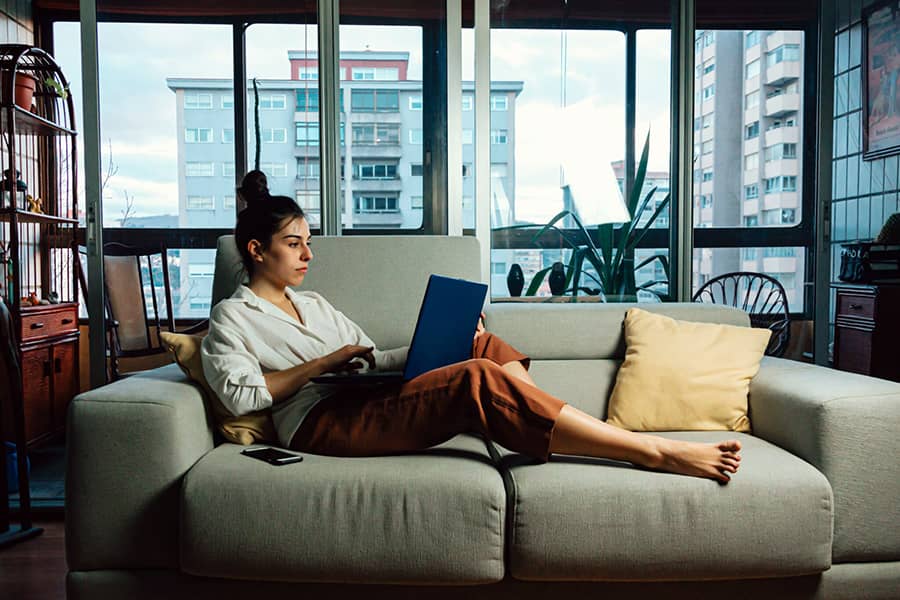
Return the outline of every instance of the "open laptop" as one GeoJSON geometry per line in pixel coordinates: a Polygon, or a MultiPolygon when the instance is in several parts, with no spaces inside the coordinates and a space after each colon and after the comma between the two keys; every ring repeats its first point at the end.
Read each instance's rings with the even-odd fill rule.
{"type": "Polygon", "coordinates": [[[342,373],[327,373],[310,379],[317,383],[338,383],[342,384],[403,382],[408,381],[428,371],[471,358],[473,338],[486,296],[488,285],[477,282],[431,274],[425,292],[403,371],[373,371],[342,373]]]}

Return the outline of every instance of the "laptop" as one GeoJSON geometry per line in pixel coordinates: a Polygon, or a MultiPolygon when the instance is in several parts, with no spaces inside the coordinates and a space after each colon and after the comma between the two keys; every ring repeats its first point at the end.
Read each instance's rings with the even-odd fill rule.
{"type": "Polygon", "coordinates": [[[327,373],[310,379],[317,383],[353,384],[360,383],[398,383],[408,381],[428,371],[471,358],[471,351],[478,320],[482,311],[488,288],[486,284],[460,279],[431,274],[428,281],[408,353],[404,371],[372,371],[341,373],[327,373]]]}

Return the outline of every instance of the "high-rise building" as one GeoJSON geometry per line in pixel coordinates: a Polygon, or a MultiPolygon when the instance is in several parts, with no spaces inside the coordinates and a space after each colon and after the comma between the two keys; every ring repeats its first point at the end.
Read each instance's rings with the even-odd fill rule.
{"type": "MultiPolygon", "coordinates": [[[[423,82],[408,79],[409,52],[341,52],[339,65],[341,116],[342,224],[346,228],[412,229],[421,226],[423,209],[423,82]]],[[[266,173],[271,193],[295,196],[314,228],[320,224],[320,198],[318,58],[316,51],[288,51],[289,80],[256,80],[257,93],[248,81],[248,152],[252,166],[256,147],[255,103],[258,94],[259,109],[260,169],[266,173]]],[[[169,78],[166,82],[177,98],[179,223],[181,227],[230,227],[234,225],[235,195],[233,92],[232,80],[169,78]]],[[[492,225],[497,226],[515,223],[515,100],[524,87],[521,81],[493,81],[491,85],[491,179],[492,225]]],[[[211,284],[209,252],[185,250],[181,254],[182,289],[188,291],[178,313],[190,317],[208,314],[211,284]]],[[[463,227],[474,228],[474,83],[463,81],[463,227]]]]}

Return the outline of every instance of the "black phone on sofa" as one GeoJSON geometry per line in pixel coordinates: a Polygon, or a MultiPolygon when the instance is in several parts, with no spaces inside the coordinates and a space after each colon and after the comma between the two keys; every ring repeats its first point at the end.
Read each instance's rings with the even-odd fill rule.
{"type": "Polygon", "coordinates": [[[302,461],[304,457],[301,455],[292,453],[273,447],[259,447],[241,450],[241,454],[267,462],[270,464],[278,466],[302,461]]]}

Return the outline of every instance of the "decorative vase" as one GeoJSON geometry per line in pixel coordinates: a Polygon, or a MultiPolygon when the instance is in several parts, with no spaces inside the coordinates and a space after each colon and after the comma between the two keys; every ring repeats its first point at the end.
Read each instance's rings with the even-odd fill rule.
{"type": "Polygon", "coordinates": [[[557,261],[552,266],[548,278],[551,294],[555,296],[561,295],[565,292],[566,276],[564,270],[564,266],[562,262],[557,261]]]}
{"type": "Polygon", "coordinates": [[[507,285],[510,296],[517,297],[521,296],[524,285],[524,275],[520,265],[517,263],[513,263],[510,268],[507,278],[507,285]]]}

